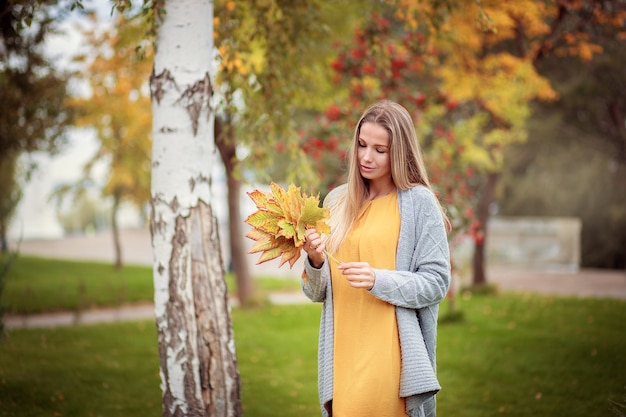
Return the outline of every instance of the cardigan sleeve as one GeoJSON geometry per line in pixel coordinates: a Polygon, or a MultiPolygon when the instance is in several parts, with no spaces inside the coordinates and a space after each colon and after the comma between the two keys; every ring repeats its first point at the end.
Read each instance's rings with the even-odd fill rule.
{"type": "Polygon", "coordinates": [[[375,269],[376,277],[374,287],[369,291],[375,296],[394,305],[407,308],[417,309],[440,303],[446,296],[450,282],[450,258],[447,235],[439,206],[433,193],[425,187],[420,186],[410,190],[404,191],[400,198],[401,229],[396,258],[397,271],[375,269]]]}
{"type": "Polygon", "coordinates": [[[330,271],[328,266],[328,262],[325,262],[319,269],[312,266],[307,257],[301,279],[301,286],[304,293],[312,302],[322,302],[325,300],[326,292],[326,284],[328,279],[330,279],[330,271]]]}

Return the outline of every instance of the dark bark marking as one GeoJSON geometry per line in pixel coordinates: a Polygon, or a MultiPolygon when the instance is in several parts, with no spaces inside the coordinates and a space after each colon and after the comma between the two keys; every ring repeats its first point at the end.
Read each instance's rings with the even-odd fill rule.
{"type": "Polygon", "coordinates": [[[179,204],[176,196],[174,198],[169,204],[170,209],[175,213],[178,212],[179,206],[179,204]]]}
{"type": "Polygon", "coordinates": [[[198,135],[197,134],[199,119],[203,109],[210,110],[209,102],[213,93],[213,89],[208,71],[202,80],[200,80],[187,88],[181,95],[178,101],[182,101],[189,114],[192,122],[192,127],[194,136],[198,135]]]}
{"type": "Polygon", "coordinates": [[[210,187],[212,183],[212,179],[209,177],[202,175],[198,175],[197,177],[189,179],[189,183],[190,191],[193,192],[197,184],[205,183],[209,185],[209,187],[210,187]]]}
{"type": "Polygon", "coordinates": [[[165,69],[158,75],[156,75],[153,68],[150,78],[150,86],[151,98],[157,101],[158,104],[160,104],[166,84],[171,84],[177,89],[176,83],[169,70],[165,69]]]}
{"type": "Polygon", "coordinates": [[[151,198],[150,203],[151,212],[150,217],[150,226],[151,236],[153,237],[157,234],[162,234],[165,228],[165,223],[161,217],[157,218],[155,206],[163,201],[161,194],[157,194],[151,198]]]}

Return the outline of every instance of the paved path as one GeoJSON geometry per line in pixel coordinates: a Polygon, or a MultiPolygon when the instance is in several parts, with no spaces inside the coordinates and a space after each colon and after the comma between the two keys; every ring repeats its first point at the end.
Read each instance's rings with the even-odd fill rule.
{"type": "MultiPolygon", "coordinates": [[[[574,272],[555,272],[493,266],[488,269],[488,279],[502,291],[530,292],[562,296],[597,297],[616,298],[626,300],[626,271],[614,271],[585,269],[574,272]]],[[[58,240],[35,240],[21,242],[20,254],[54,258],[103,261],[108,262],[113,260],[113,247],[110,234],[106,233],[88,237],[74,237],[58,240]]],[[[146,319],[154,317],[154,309],[150,303],[117,308],[90,310],[81,312],[59,313],[21,317],[5,317],[5,325],[10,328],[21,327],[46,327],[114,321],[146,319]]],[[[152,265],[152,253],[149,232],[144,229],[123,230],[121,236],[125,263],[129,264],[152,265]]],[[[258,256],[250,254],[249,263],[254,276],[276,276],[288,279],[298,279],[301,269],[301,264],[296,265],[291,269],[285,265],[278,269],[278,263],[268,262],[261,265],[255,265],[258,256]]],[[[277,304],[309,302],[301,292],[270,294],[270,302],[277,304]]]]}
{"type": "MultiPolygon", "coordinates": [[[[93,324],[100,323],[138,320],[151,319],[155,319],[154,306],[152,303],[142,303],[112,308],[101,308],[76,312],[64,312],[18,316],[7,316],[4,321],[7,328],[38,328],[93,324]]],[[[295,293],[274,293],[269,295],[269,299],[272,304],[294,304],[310,302],[302,292],[295,293]]],[[[236,305],[237,301],[234,299],[230,301],[232,306],[236,305]]]]}
{"type": "Polygon", "coordinates": [[[584,269],[574,272],[560,272],[512,268],[507,268],[500,266],[493,266],[488,271],[488,279],[497,285],[502,291],[532,292],[562,296],[591,297],[616,298],[626,300],[626,271],[591,269],[584,269]]]}

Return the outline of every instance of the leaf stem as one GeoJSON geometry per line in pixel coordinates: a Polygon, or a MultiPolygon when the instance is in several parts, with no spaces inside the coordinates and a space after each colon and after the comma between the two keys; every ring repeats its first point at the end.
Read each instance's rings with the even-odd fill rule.
{"type": "Polygon", "coordinates": [[[338,264],[339,265],[343,263],[343,262],[339,260],[330,254],[325,250],[324,249],[324,254],[331,260],[338,264]]]}

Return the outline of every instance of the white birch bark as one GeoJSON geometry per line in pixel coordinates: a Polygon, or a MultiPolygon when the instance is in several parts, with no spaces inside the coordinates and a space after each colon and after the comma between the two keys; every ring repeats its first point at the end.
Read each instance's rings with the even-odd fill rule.
{"type": "Polygon", "coordinates": [[[151,204],[152,208],[151,228],[154,259],[155,312],[158,333],[164,416],[241,416],[240,386],[228,300],[216,221],[211,208],[211,169],[216,155],[213,136],[213,113],[210,107],[211,86],[209,73],[211,68],[213,43],[213,4],[211,0],[167,0],[156,3],[164,8],[163,20],[158,23],[154,69],[151,82],[153,121],[152,184],[151,204]]]}

